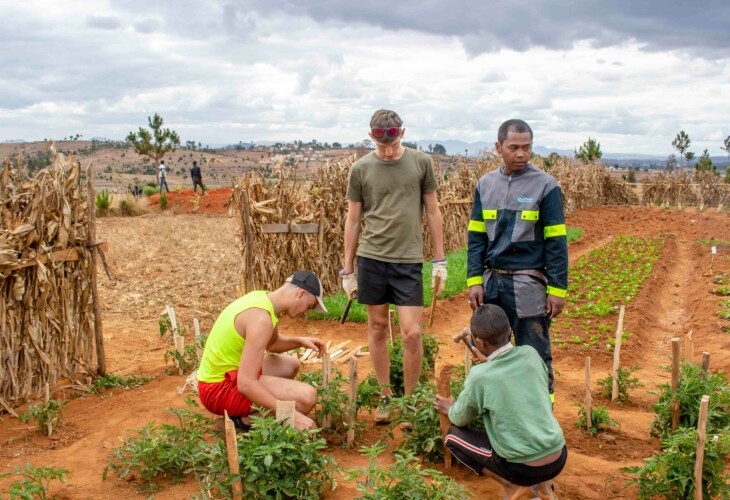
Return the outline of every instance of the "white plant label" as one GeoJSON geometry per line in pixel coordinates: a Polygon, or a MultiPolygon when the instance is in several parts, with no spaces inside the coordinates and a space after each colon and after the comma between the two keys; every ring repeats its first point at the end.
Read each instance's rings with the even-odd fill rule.
{"type": "Polygon", "coordinates": [[[717,249],[716,246],[712,246],[711,248],[711,252],[713,255],[717,253],[717,249]]]}

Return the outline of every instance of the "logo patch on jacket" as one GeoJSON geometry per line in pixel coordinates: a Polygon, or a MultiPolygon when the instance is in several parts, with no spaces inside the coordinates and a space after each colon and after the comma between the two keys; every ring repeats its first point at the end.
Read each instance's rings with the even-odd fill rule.
{"type": "Polygon", "coordinates": [[[516,197],[516,201],[520,203],[533,203],[534,199],[529,197],[523,196],[521,196],[517,198],[516,197]]]}

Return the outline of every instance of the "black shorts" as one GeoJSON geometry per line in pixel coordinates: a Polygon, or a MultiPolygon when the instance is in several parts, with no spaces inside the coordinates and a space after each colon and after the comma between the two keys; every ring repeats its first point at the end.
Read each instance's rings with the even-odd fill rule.
{"type": "Polygon", "coordinates": [[[379,305],[392,303],[397,306],[423,306],[423,294],[422,263],[391,263],[359,256],[357,260],[358,272],[358,286],[357,299],[359,303],[369,305],[379,305]]]}

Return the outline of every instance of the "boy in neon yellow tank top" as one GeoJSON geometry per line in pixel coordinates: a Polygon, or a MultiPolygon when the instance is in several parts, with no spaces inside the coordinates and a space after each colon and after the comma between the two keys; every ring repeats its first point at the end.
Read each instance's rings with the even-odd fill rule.
{"type": "Polygon", "coordinates": [[[306,416],[316,404],[316,388],[293,379],[300,369],[299,359],[282,353],[301,347],[318,350],[321,356],[326,348],[320,339],[307,337],[285,337],[278,333],[278,318],[282,313],[292,318],[306,315],[309,311],[326,312],[322,299],[322,284],[314,273],[300,270],[291,275],[281,287],[271,292],[261,291],[250,292],[227,306],[216,320],[208,338],[197,375],[199,394],[203,406],[214,414],[223,415],[225,409],[231,417],[238,417],[245,426],[249,423],[247,418],[253,404],[274,411],[278,400],[296,401],[295,427],[299,429],[314,429],[314,421],[306,416]]]}

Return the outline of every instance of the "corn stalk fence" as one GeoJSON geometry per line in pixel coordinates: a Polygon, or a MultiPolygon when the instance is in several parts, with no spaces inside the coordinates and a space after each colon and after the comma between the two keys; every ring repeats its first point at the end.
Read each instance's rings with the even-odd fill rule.
{"type": "MultiPolygon", "coordinates": [[[[320,277],[326,294],[338,293],[339,289],[338,271],[341,266],[344,253],[344,223],[347,211],[346,190],[349,170],[356,158],[350,157],[321,167],[310,180],[296,179],[296,167],[280,166],[278,179],[268,179],[257,172],[247,173],[235,183],[229,212],[238,211],[240,223],[240,244],[243,260],[243,290],[266,289],[271,290],[281,285],[292,272],[301,269],[314,270],[320,277]]],[[[480,175],[499,167],[500,160],[493,158],[478,161],[476,168],[470,167],[464,162],[455,164],[447,171],[440,171],[437,161],[435,167],[440,186],[439,200],[444,221],[444,248],[447,253],[466,246],[468,221],[472,207],[475,185],[480,175]]],[[[640,203],[638,197],[619,179],[612,178],[603,165],[576,165],[566,158],[560,158],[553,163],[549,171],[562,186],[566,212],[595,205],[640,203]]],[[[425,258],[431,255],[431,239],[423,216],[425,258]]],[[[539,156],[533,163],[540,168],[546,168],[539,156]]]]}
{"type": "Polygon", "coordinates": [[[5,160],[0,176],[0,404],[8,411],[25,400],[43,396],[47,383],[52,387],[62,378],[78,384],[80,375],[106,372],[99,305],[96,295],[96,257],[94,199],[91,166],[86,171],[86,187],[81,180],[81,165],[72,158],[67,159],[52,148],[54,163],[30,179],[22,179],[19,174],[23,166],[22,154],[17,157],[18,170],[14,170],[9,160],[5,160]]]}
{"type": "Polygon", "coordinates": [[[730,185],[724,183],[723,179],[712,172],[691,172],[682,170],[675,172],[662,172],[644,180],[643,187],[643,202],[650,205],[671,206],[698,206],[701,210],[709,206],[721,207],[730,204],[730,185]]]}

